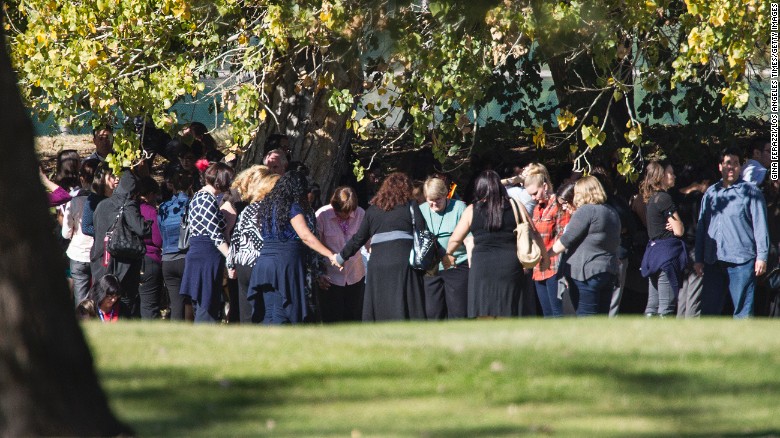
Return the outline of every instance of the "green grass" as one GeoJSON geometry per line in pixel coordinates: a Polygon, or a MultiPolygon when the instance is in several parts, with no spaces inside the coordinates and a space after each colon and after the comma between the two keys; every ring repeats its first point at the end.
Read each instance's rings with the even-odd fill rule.
{"type": "Polygon", "coordinates": [[[493,437],[528,435],[593,436],[647,436],[670,435],[707,436],[780,436],[780,326],[774,321],[691,320],[686,321],[621,318],[617,320],[596,319],[467,321],[452,323],[410,323],[270,328],[266,327],[209,327],[159,323],[86,324],[85,328],[102,381],[117,414],[142,436],[353,436],[493,437]]]}

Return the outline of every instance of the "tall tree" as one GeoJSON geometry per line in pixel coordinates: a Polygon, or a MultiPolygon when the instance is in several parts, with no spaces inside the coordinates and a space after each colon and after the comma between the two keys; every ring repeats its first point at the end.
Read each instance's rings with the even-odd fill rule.
{"type": "Polygon", "coordinates": [[[86,436],[133,434],[128,427],[120,423],[112,413],[94,371],[92,357],[75,316],[63,273],[65,269],[53,234],[54,224],[48,210],[46,196],[38,178],[38,162],[34,151],[32,125],[20,98],[17,80],[4,45],[0,53],[0,155],[0,206],[0,247],[4,250],[0,260],[0,377],[0,435],[7,436],[71,435],[86,436]]]}
{"type": "MultiPolygon", "coordinates": [[[[181,120],[168,110],[177,99],[203,91],[202,78],[219,74],[218,85],[206,94],[225,115],[232,149],[244,153],[244,164],[260,161],[264,140],[272,133],[292,136],[294,159],[305,160],[326,191],[336,183],[351,139],[377,136],[383,148],[405,134],[418,145],[429,141],[439,161],[468,151],[481,135],[480,127],[491,122],[518,138],[524,130],[538,147],[561,148],[581,168],[594,153],[609,156],[618,149],[621,174],[635,173],[633,158],[641,153],[643,121],[681,113],[684,123],[727,134],[749,100],[750,83],[762,79],[757,73],[768,62],[767,26],[768,2],[760,0],[568,0],[553,2],[537,0],[467,2],[452,0],[293,0],[273,1],[215,0],[28,0],[11,3],[5,12],[12,17],[12,49],[27,101],[41,112],[72,123],[88,109],[96,121],[124,114],[149,115],[160,127],[171,128],[181,120]],[[543,87],[541,71],[547,67],[552,74],[557,105],[538,101],[543,87]],[[500,117],[484,116],[483,109],[500,105],[500,117]],[[647,95],[640,102],[633,102],[636,89],[647,95]]],[[[120,134],[115,165],[138,158],[138,138],[120,134]]]]}

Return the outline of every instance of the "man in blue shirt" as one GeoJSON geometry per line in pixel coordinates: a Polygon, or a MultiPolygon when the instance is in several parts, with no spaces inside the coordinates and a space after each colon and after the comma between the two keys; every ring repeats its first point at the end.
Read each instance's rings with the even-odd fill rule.
{"type": "Polygon", "coordinates": [[[694,268],[698,276],[703,275],[702,315],[721,315],[727,285],[734,305],[734,318],[746,318],[753,314],[755,279],[766,271],[769,243],[765,200],[761,192],[756,186],[740,178],[741,165],[739,148],[726,148],[721,152],[719,166],[722,176],[721,180],[708,188],[702,200],[700,217],[697,225],[694,268]]]}

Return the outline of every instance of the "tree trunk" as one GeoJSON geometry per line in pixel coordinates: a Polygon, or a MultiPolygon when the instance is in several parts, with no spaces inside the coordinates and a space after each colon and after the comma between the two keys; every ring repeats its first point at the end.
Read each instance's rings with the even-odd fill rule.
{"type": "Polygon", "coordinates": [[[0,33],[3,47],[0,51],[0,154],[3,158],[0,162],[0,267],[0,436],[76,435],[84,436],[132,434],[131,430],[119,422],[112,413],[94,371],[92,357],[75,316],[64,275],[65,271],[53,233],[53,221],[48,211],[47,199],[38,177],[38,162],[34,151],[32,125],[18,93],[16,77],[10,65],[4,33],[0,33]]]}
{"type": "Polygon", "coordinates": [[[310,169],[310,177],[320,185],[323,203],[328,199],[348,165],[346,159],[351,145],[352,131],[347,129],[345,124],[350,116],[349,111],[341,115],[327,105],[328,89],[349,89],[354,96],[362,90],[362,74],[359,63],[352,65],[348,71],[337,63],[329,63],[325,70],[333,75],[334,81],[330,88],[324,88],[317,90],[306,89],[296,92],[295,86],[298,79],[298,70],[305,70],[307,61],[302,56],[295,62],[296,66],[286,63],[284,69],[278,74],[269,106],[276,118],[270,116],[260,130],[253,144],[245,154],[242,164],[245,167],[262,162],[265,141],[271,134],[283,134],[289,137],[293,160],[302,161],[310,169]]]}

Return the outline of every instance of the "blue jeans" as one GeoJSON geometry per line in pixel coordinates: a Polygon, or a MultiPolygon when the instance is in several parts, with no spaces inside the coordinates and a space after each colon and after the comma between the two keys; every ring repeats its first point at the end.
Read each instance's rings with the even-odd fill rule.
{"type": "Polygon", "coordinates": [[[725,294],[725,287],[728,287],[734,306],[734,319],[749,317],[753,315],[753,308],[755,284],[755,262],[752,260],[742,264],[719,262],[715,264],[704,264],[701,301],[701,315],[720,315],[723,309],[725,294]]]}
{"type": "Polygon", "coordinates": [[[537,294],[543,312],[543,316],[547,318],[552,317],[559,317],[563,316],[562,300],[558,298],[558,285],[557,276],[552,277],[541,281],[534,281],[537,294]]]}
{"type": "Polygon", "coordinates": [[[581,281],[572,279],[569,292],[577,313],[578,317],[600,314],[606,314],[609,312],[610,302],[616,279],[614,274],[604,272],[595,275],[584,281],[581,281]]]}

